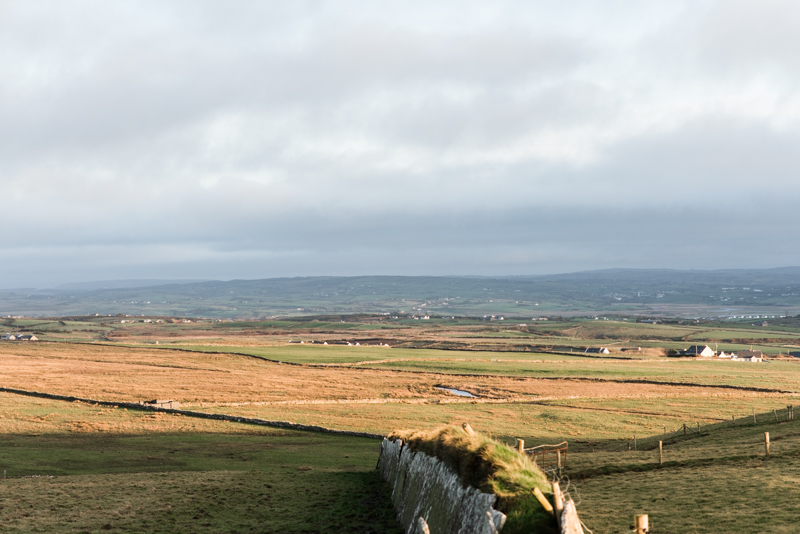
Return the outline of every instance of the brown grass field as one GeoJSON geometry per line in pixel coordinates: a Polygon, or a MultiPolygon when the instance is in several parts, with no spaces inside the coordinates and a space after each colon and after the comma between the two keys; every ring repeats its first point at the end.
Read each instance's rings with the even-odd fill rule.
{"type": "MultiPolygon", "coordinates": [[[[179,400],[185,408],[299,422],[386,434],[396,428],[412,428],[424,422],[451,423],[468,420],[497,435],[532,436],[531,421],[541,417],[541,413],[558,413],[557,422],[538,427],[535,434],[541,437],[587,435],[595,427],[602,437],[622,437],[630,434],[632,417],[645,430],[700,411],[685,410],[676,414],[662,399],[691,399],[695,407],[745,402],[749,406],[778,405],[787,394],[746,391],[725,388],[624,382],[602,379],[582,381],[581,377],[477,376],[347,367],[279,364],[243,355],[89,345],[51,344],[20,344],[0,347],[0,384],[7,387],[110,401],[137,402],[157,398],[179,400]],[[435,386],[460,389],[476,395],[476,399],[458,397],[435,386]],[[651,400],[649,409],[638,407],[651,400]]],[[[727,418],[728,414],[705,410],[702,419],[727,418]]]]}
{"type": "MultiPolygon", "coordinates": [[[[772,410],[796,403],[800,390],[800,367],[793,361],[771,361],[763,364],[666,359],[660,349],[592,358],[519,349],[519,335],[542,339],[553,334],[598,338],[603,335],[602,325],[547,325],[528,332],[450,328],[439,330],[433,324],[417,331],[360,331],[359,336],[404,341],[402,348],[289,345],[289,339],[353,339],[352,331],[286,332],[220,332],[208,325],[181,333],[181,325],[139,326],[105,337],[118,342],[74,343],[63,341],[0,344],[0,386],[107,401],[135,402],[157,398],[179,400],[182,408],[384,434],[403,429],[423,429],[464,422],[509,443],[520,437],[529,445],[570,441],[570,461],[566,473],[580,497],[579,512],[593,532],[624,532],[634,512],[651,513],[658,532],[760,532],[759,521],[739,509],[756,500],[752,513],[764,516],[771,532],[790,532],[794,514],[780,511],[791,502],[782,497],[765,504],[758,487],[782,494],[796,482],[788,470],[795,468],[800,450],[800,425],[770,420],[772,410]],[[651,436],[679,429],[684,424],[717,430],[669,445],[670,466],[655,470],[651,436]],[[472,335],[491,342],[464,351],[408,348],[408,344],[427,340],[475,343],[472,335]],[[758,459],[763,431],[775,432],[775,459],[758,459]],[[725,428],[732,415],[742,420],[754,410],[762,415],[757,425],[725,428]],[[438,388],[456,388],[477,396],[466,399],[438,388]],[[642,443],[640,451],[626,451],[634,434],[642,443]],[[719,500],[736,504],[736,511],[717,507],[719,500]],[[150,344],[169,337],[170,346],[150,344]]],[[[338,470],[344,455],[335,437],[325,438],[324,449],[337,451],[332,459],[299,445],[310,435],[188,417],[100,407],[0,393],[0,435],[8,447],[0,446],[0,465],[23,469],[13,476],[54,473],[55,479],[13,479],[11,486],[0,484],[0,531],[101,531],[105,515],[113,516],[112,529],[149,532],[171,531],[146,520],[153,513],[176,531],[221,531],[219,525],[239,519],[221,512],[226,502],[206,502],[203,509],[219,516],[214,522],[196,511],[190,500],[176,500],[172,510],[152,500],[145,489],[157,487],[157,473],[174,473],[173,488],[191,487],[197,495],[204,483],[234,490],[243,478],[228,465],[231,440],[255,440],[244,456],[260,454],[259,440],[285,441],[280,465],[295,465],[295,471],[283,473],[266,454],[257,468],[281,483],[293,502],[304,499],[292,487],[298,460],[319,467],[320,480],[299,481],[303,495],[323,479],[338,491],[352,491],[358,479],[377,495],[379,482],[369,478],[375,458],[374,442],[347,442],[360,458],[357,468],[338,470]],[[91,469],[98,457],[73,466],[77,452],[107,439],[128,443],[105,468],[91,469]],[[219,458],[204,457],[199,447],[180,464],[171,461],[170,452],[182,443],[206,439],[219,458]],[[65,451],[62,456],[29,458],[26,452],[45,438],[65,451]],[[31,503],[42,493],[53,495],[45,510],[26,511],[14,494],[31,503]],[[92,511],[91,494],[108,490],[112,505],[92,511]],[[150,437],[160,443],[152,454],[142,454],[150,437]],[[64,512],[70,506],[86,506],[84,515],[64,512]],[[140,459],[128,471],[122,468],[131,454],[140,459]],[[75,505],[65,505],[64,495],[75,495],[75,505]]],[[[256,532],[261,524],[276,532],[349,531],[332,516],[318,517],[316,525],[294,528],[288,508],[273,522],[246,503],[236,513],[248,519],[235,531],[256,532]]],[[[624,325],[618,331],[628,336],[679,339],[698,335],[697,327],[624,325]]],[[[358,525],[375,524],[375,532],[391,532],[391,524],[362,510],[358,525]]],[[[248,500],[263,502],[258,486],[246,481],[248,500]]],[[[338,497],[330,494],[318,497],[332,504],[338,497]]]]}

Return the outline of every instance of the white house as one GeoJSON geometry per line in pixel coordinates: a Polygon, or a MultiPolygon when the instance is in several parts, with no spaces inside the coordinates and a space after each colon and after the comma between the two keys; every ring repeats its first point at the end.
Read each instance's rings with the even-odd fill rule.
{"type": "Polygon", "coordinates": [[[585,353],[589,354],[593,353],[598,354],[609,354],[610,352],[607,348],[603,347],[598,347],[600,348],[586,348],[585,353]]]}
{"type": "Polygon", "coordinates": [[[715,352],[709,347],[706,345],[704,346],[694,346],[690,347],[684,351],[684,354],[690,356],[695,356],[710,357],[715,355],[715,352]]]}
{"type": "Polygon", "coordinates": [[[15,335],[8,333],[7,333],[1,337],[0,338],[0,339],[5,340],[13,341],[17,339],[15,335]]]}
{"type": "Polygon", "coordinates": [[[762,362],[763,358],[755,356],[747,356],[741,357],[737,355],[733,355],[731,358],[731,361],[741,361],[758,362],[762,362]]]}
{"type": "Polygon", "coordinates": [[[731,359],[734,360],[742,361],[759,362],[763,362],[763,355],[762,351],[758,350],[744,350],[739,352],[731,359]]]}

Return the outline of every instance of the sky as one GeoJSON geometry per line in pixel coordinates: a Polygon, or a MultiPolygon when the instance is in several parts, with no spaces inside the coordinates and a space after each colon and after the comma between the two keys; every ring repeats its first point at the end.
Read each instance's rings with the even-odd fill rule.
{"type": "Polygon", "coordinates": [[[219,279],[322,275],[494,275],[539,274],[610,268],[719,269],[799,265],[800,119],[800,3],[788,1],[679,1],[370,2],[156,1],[0,1],[0,287],[48,287],[69,282],[122,279],[219,279]]]}

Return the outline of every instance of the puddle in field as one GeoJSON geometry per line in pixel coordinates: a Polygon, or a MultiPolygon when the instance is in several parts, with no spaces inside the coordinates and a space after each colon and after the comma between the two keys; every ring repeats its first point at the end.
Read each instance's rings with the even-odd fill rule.
{"type": "Polygon", "coordinates": [[[459,396],[466,397],[475,398],[479,398],[476,396],[469,392],[457,389],[438,386],[435,385],[436,389],[444,390],[459,396]]]}

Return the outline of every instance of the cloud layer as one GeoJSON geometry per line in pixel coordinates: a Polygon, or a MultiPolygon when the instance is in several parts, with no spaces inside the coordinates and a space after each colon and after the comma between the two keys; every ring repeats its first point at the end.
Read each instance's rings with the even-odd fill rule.
{"type": "Polygon", "coordinates": [[[491,3],[221,2],[177,1],[167,2],[0,2],[0,223],[5,230],[0,247],[0,287],[53,284],[99,278],[244,278],[316,274],[526,274],[610,267],[768,267],[800,263],[793,209],[800,197],[800,58],[800,5],[786,1],[651,2],[639,7],[626,2],[505,2],[491,3]]]}

